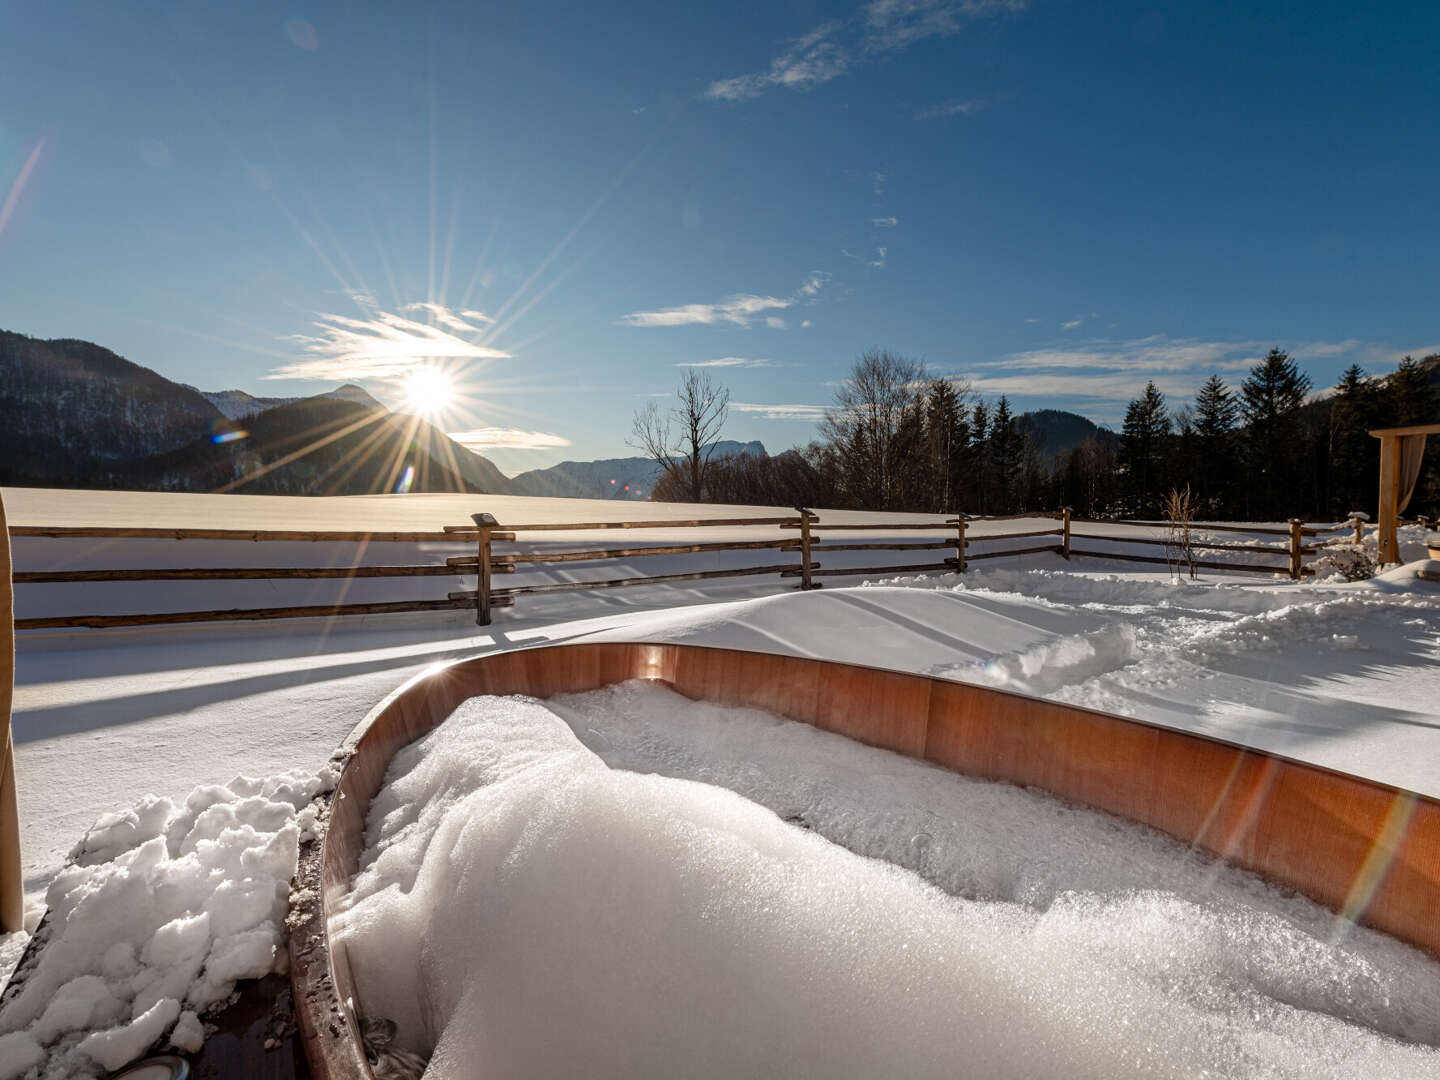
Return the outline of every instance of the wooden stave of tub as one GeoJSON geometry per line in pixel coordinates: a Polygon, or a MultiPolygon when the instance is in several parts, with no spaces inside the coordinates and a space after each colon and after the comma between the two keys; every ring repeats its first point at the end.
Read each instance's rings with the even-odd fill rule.
{"type": "Polygon", "coordinates": [[[525,648],[435,665],[396,690],[372,710],[341,746],[348,755],[335,791],[322,799],[325,827],[320,838],[302,845],[291,915],[290,961],[296,1021],[315,1080],[371,1080],[353,1009],[355,993],[347,956],[327,938],[327,913],[347,891],[364,847],[365,815],[394,752],[441,724],[462,701],[481,694],[525,694],[539,698],[589,690],[631,679],[659,680],[689,698],[759,708],[972,776],[1028,786],[1153,827],[1440,957],[1440,803],[1425,796],[1254,749],[1102,712],[943,679],[813,659],[672,643],[593,643],[525,648]]]}

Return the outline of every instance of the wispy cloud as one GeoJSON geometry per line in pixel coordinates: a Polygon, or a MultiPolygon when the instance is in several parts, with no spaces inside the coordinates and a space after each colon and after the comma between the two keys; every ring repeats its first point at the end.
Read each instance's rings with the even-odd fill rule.
{"type": "Polygon", "coordinates": [[[760,358],[723,357],[717,359],[689,362],[681,362],[673,365],[677,367],[692,368],[765,368],[792,367],[797,365],[792,363],[776,361],[772,359],[760,358]]]}
{"type": "Polygon", "coordinates": [[[691,304],[627,314],[619,321],[625,325],[643,327],[732,324],[742,326],[752,326],[757,316],[767,311],[787,308],[794,303],[794,299],[750,294],[734,294],[719,301],[708,304],[691,304]]]}
{"type": "Polygon", "coordinates": [[[702,96],[713,100],[742,101],[757,97],[772,88],[781,87],[804,90],[836,78],[849,68],[850,58],[845,48],[836,39],[841,24],[829,23],[796,40],[783,52],[772,60],[768,70],[746,74],[712,82],[702,96]]]}
{"type": "Polygon", "coordinates": [[[871,219],[871,225],[877,228],[893,228],[899,225],[899,218],[891,216],[889,217],[879,217],[871,219]]]}
{"type": "MultiPolygon", "coordinates": [[[[354,318],[328,313],[317,313],[316,335],[291,335],[285,339],[299,344],[304,358],[270,371],[264,379],[349,380],[395,378],[438,358],[485,360],[510,357],[510,353],[463,338],[460,334],[476,335],[485,333],[487,317],[478,312],[457,313],[428,303],[423,309],[448,330],[386,311],[373,311],[368,318],[354,318]]],[[[415,310],[414,304],[404,310],[415,310]]]]}
{"type": "Polygon", "coordinates": [[[1027,0],[872,0],[865,8],[866,45],[872,51],[888,51],[902,48],[929,37],[953,34],[966,22],[987,16],[1024,10],[1028,5],[1027,0]]]}
{"type": "Polygon", "coordinates": [[[953,34],[970,21],[998,14],[1023,10],[1028,0],[870,0],[848,18],[829,21],[787,44],[765,69],[711,82],[701,96],[708,99],[733,102],[753,99],[777,87],[805,91],[839,77],[854,67],[928,38],[953,34]]]}
{"type": "Polygon", "coordinates": [[[841,249],[842,255],[876,269],[883,268],[887,265],[888,248],[884,246],[876,246],[873,255],[868,256],[854,253],[846,249],[841,249]]]}
{"type": "Polygon", "coordinates": [[[752,416],[757,419],[813,423],[821,419],[827,410],[827,406],[806,404],[768,404],[737,402],[731,401],[729,405],[730,410],[752,416]]]}
{"type": "MultiPolygon", "coordinates": [[[[986,395],[1005,395],[1039,397],[1079,397],[1113,401],[1124,401],[1135,397],[1141,388],[1133,375],[1118,373],[1095,373],[1079,375],[1046,373],[1005,376],[967,374],[964,378],[975,392],[986,395]]],[[[1203,380],[1201,376],[1177,377],[1160,375],[1152,378],[1158,388],[1167,395],[1184,397],[1192,394],[1203,380]]]]}
{"type": "Polygon", "coordinates": [[[1352,358],[1374,374],[1390,370],[1406,352],[1423,356],[1424,350],[1397,350],[1392,346],[1367,343],[1352,339],[1332,342],[1316,341],[1287,344],[1282,341],[1172,339],[1160,334],[1132,340],[1102,339],[1019,352],[997,360],[974,364],[963,376],[979,393],[1020,395],[1032,397],[1075,397],[1123,403],[1136,395],[1142,380],[1153,379],[1161,390],[1170,396],[1189,397],[1212,373],[1243,373],[1255,365],[1273,345],[1283,348],[1300,362],[1352,358]]]}
{"type": "Polygon", "coordinates": [[[971,100],[954,100],[936,104],[920,111],[915,116],[916,121],[925,121],[946,118],[959,115],[969,115],[979,111],[986,106],[985,99],[973,99],[971,100]]]}
{"type": "Polygon", "coordinates": [[[572,445],[570,440],[558,434],[505,427],[491,427],[472,430],[448,433],[449,437],[471,451],[479,452],[486,449],[535,450],[558,448],[572,445]]]}
{"type": "Polygon", "coordinates": [[[484,313],[469,309],[456,312],[438,303],[421,301],[406,305],[402,310],[409,312],[425,312],[440,325],[462,333],[470,333],[477,332],[481,326],[491,324],[494,320],[484,313]]]}
{"type": "Polygon", "coordinates": [[[1083,323],[1084,319],[1074,319],[1062,323],[1061,328],[1067,330],[1079,328],[1083,323]]]}
{"type": "Polygon", "coordinates": [[[787,325],[783,319],[770,313],[786,309],[816,296],[829,278],[821,271],[813,271],[790,297],[763,296],[754,294],[734,294],[714,303],[685,305],[627,314],[619,320],[619,324],[638,327],[667,327],[693,325],[732,325],[751,327],[762,321],[771,328],[783,328],[787,325]]]}

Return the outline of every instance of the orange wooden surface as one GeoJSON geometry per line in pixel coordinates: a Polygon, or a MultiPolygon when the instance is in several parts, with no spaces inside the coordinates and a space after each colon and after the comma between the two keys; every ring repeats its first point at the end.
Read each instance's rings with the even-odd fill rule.
{"type": "Polygon", "coordinates": [[[1440,956],[1440,803],[1405,791],[1226,743],[1077,707],[961,683],[816,660],[681,644],[566,644],[492,654],[431,669],[384,700],[346,741],[355,751],[342,772],[324,841],[303,848],[297,885],[315,889],[316,900],[296,906],[302,921],[290,940],[295,1001],[312,1071],[321,1080],[370,1077],[349,1005],[355,994],[345,950],[327,941],[325,914],[346,892],[364,846],[364,814],[395,751],[440,724],[460,702],[474,695],[523,693],[538,697],[587,690],[633,678],[655,679],[692,698],[760,708],[971,775],[1045,789],[1060,797],[1150,825],[1440,956]]]}

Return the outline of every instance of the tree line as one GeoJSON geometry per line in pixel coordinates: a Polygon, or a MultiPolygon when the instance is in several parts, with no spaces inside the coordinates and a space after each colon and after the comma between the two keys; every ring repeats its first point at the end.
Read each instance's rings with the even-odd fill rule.
{"type": "MultiPolygon", "coordinates": [[[[1167,491],[1190,485],[1198,516],[1211,519],[1341,518],[1352,510],[1375,510],[1378,481],[1378,444],[1370,428],[1440,421],[1440,398],[1434,386],[1440,354],[1418,361],[1407,356],[1389,376],[1373,377],[1352,365],[1328,395],[1317,396],[1292,357],[1276,348],[1253,366],[1235,389],[1214,374],[1190,401],[1175,407],[1152,382],[1128,405],[1121,433],[1100,429],[1077,445],[1052,453],[1005,396],[987,402],[962,380],[935,376],[920,363],[880,348],[861,353],[819,425],[819,439],[777,455],[716,456],[712,450],[728,417],[728,393],[702,371],[687,374],[668,413],[653,403],[635,418],[633,441],[662,468],[655,500],[1002,515],[1069,506],[1081,517],[1157,517],[1167,491]]],[[[1440,499],[1440,438],[1435,438],[1409,512],[1433,512],[1440,499]]]]}

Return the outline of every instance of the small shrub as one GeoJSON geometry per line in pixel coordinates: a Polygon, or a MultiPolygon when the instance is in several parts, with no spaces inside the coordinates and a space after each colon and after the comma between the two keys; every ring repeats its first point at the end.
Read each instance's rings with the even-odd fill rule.
{"type": "Polygon", "coordinates": [[[1349,539],[1343,540],[1337,539],[1324,544],[1313,566],[1317,580],[1339,574],[1345,581],[1368,580],[1378,571],[1375,556],[1364,546],[1349,539]]]}

